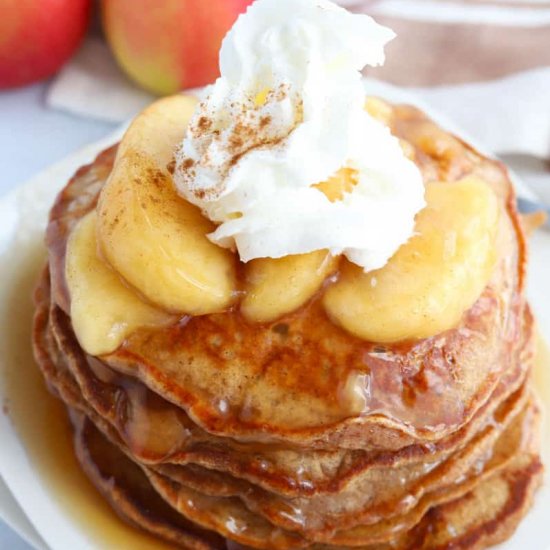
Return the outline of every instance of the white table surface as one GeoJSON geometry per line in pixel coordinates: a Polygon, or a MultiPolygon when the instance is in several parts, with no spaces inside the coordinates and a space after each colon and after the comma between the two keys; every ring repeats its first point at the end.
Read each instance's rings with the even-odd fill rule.
{"type": "MultiPolygon", "coordinates": [[[[43,83],[16,90],[0,91],[0,197],[36,173],[85,145],[99,139],[112,131],[115,127],[108,123],[80,118],[48,109],[44,104],[44,95],[48,83],[43,83]]],[[[0,520],[0,550],[31,550],[31,546],[24,541],[13,531],[0,520]]]]}
{"type": "MultiPolygon", "coordinates": [[[[109,123],[80,118],[45,108],[44,96],[48,83],[42,83],[18,90],[0,91],[0,197],[36,173],[85,145],[102,138],[116,128],[109,123]]],[[[520,158],[507,159],[538,194],[550,202],[550,173],[547,166],[537,160],[520,158]]],[[[31,547],[0,520],[0,550],[31,550],[31,547]]]]}
{"type": "Polygon", "coordinates": [[[46,108],[44,98],[47,83],[39,84],[16,90],[0,91],[0,196],[44,168],[88,143],[98,140],[113,130],[114,126],[109,123],[80,118],[46,108]]]}

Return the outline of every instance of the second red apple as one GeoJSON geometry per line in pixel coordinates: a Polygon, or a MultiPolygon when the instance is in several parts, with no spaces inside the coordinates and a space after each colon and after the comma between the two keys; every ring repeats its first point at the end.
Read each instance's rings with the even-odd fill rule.
{"type": "Polygon", "coordinates": [[[218,54],[222,39],[239,16],[253,0],[135,0],[131,2],[123,0],[102,0],[103,19],[106,35],[116,58],[127,74],[143,87],[157,94],[170,94],[182,89],[210,84],[219,75],[218,64],[218,54]]]}

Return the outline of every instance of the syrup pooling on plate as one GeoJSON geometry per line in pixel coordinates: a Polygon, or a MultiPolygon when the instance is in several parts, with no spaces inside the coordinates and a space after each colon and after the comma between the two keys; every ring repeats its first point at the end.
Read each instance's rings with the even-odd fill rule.
{"type": "Polygon", "coordinates": [[[7,414],[20,443],[24,447],[26,469],[18,468],[19,480],[24,475],[33,485],[37,485],[50,496],[45,504],[56,519],[64,515],[86,543],[104,547],[119,547],[130,545],[137,550],[171,550],[172,546],[153,536],[138,530],[122,521],[97,492],[81,469],[74,455],[73,435],[65,409],[55,397],[49,393],[34,360],[28,343],[31,339],[33,307],[30,297],[44,258],[44,250],[40,243],[40,239],[37,235],[22,246],[20,240],[10,243],[8,251],[13,272],[3,281],[10,290],[8,294],[13,302],[7,311],[19,313],[5,318],[3,335],[1,375],[5,384],[7,414]]]}

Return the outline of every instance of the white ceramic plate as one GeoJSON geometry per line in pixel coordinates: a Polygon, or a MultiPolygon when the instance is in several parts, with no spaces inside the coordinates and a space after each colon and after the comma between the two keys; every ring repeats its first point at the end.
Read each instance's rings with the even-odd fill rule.
{"type": "MultiPolygon", "coordinates": [[[[142,537],[116,519],[83,478],[69,449],[68,434],[51,432],[52,425],[62,423],[63,411],[54,400],[47,398],[39,373],[33,363],[30,344],[31,291],[44,258],[43,233],[49,209],[56,194],[78,167],[92,160],[98,152],[118,139],[120,133],[94,144],[40,174],[0,201],[0,371],[0,396],[5,414],[0,414],[0,475],[30,522],[26,522],[8,492],[0,490],[0,515],[37,548],[44,548],[44,544],[53,550],[73,550],[162,547],[142,537]]],[[[547,289],[550,278],[550,233],[538,232],[531,241],[529,295],[543,335],[550,342],[550,294],[547,289]]],[[[500,548],[508,550],[548,550],[550,546],[550,478],[547,474],[544,486],[537,494],[534,507],[520,525],[514,536],[500,548]]],[[[419,103],[399,89],[377,83],[368,82],[368,91],[394,101],[419,103]]],[[[545,372],[545,380],[538,384],[544,388],[546,415],[550,414],[550,372],[545,372]]],[[[546,422],[544,440],[544,460],[550,465],[550,426],[546,422]]],[[[441,116],[433,113],[424,105],[418,105],[445,126],[460,135],[456,128],[441,116]]],[[[518,190],[528,196],[529,192],[517,181],[518,190]]]]}

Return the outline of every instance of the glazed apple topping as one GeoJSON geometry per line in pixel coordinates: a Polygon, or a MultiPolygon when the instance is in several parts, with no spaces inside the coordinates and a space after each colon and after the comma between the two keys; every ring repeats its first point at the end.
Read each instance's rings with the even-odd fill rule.
{"type": "Polygon", "coordinates": [[[495,243],[499,214],[499,206],[496,196],[490,187],[480,179],[468,178],[452,183],[428,183],[426,187],[427,206],[417,217],[414,236],[405,244],[398,251],[382,269],[366,273],[349,263],[343,267],[339,281],[328,289],[323,299],[326,310],[335,322],[360,338],[380,342],[390,342],[432,336],[455,326],[480,295],[492,275],[496,259],[495,243]]]}
{"type": "Polygon", "coordinates": [[[391,342],[427,337],[455,326],[489,283],[497,258],[495,243],[501,206],[492,189],[481,179],[468,177],[449,182],[423,182],[412,145],[397,138],[388,130],[396,111],[381,99],[365,98],[359,69],[383,62],[383,48],[393,33],[364,15],[353,15],[328,1],[286,0],[294,9],[282,10],[277,0],[258,0],[228,34],[220,54],[222,75],[201,103],[182,94],[158,100],[135,118],[120,143],[113,169],[99,196],[96,212],[83,219],[69,239],[65,273],[70,293],[73,324],[82,346],[92,354],[111,352],[139,326],[162,325],[180,318],[228,312],[252,323],[272,323],[317,299],[335,325],[364,340],[391,342]],[[305,30],[318,39],[298,43],[290,39],[305,30]]]}
{"type": "MultiPolygon", "coordinates": [[[[332,321],[347,331],[366,340],[389,342],[426,337],[453,327],[481,293],[491,276],[496,259],[495,242],[500,209],[496,195],[483,180],[471,177],[451,183],[430,182],[426,186],[427,207],[417,216],[414,236],[380,269],[366,273],[359,267],[324,250],[278,258],[260,258],[245,264],[239,261],[237,254],[216,246],[206,238],[213,226],[197,208],[176,195],[168,166],[181,133],[179,122],[191,114],[195,101],[180,95],[157,102],[134,121],[121,143],[113,171],[101,194],[96,216],[84,219],[71,236],[67,253],[66,274],[70,289],[73,323],[83,347],[92,354],[113,351],[131,331],[139,327],[172,322],[183,314],[197,315],[227,311],[243,315],[249,322],[272,323],[319,296],[332,321]],[[328,277],[335,280],[325,286],[328,277]]],[[[354,172],[345,169],[317,187],[331,200],[339,200],[354,182],[354,172]]]]}
{"type": "Polygon", "coordinates": [[[91,354],[99,355],[113,351],[137,328],[149,326],[164,326],[175,321],[175,318],[159,308],[147,303],[125,284],[119,275],[99,257],[96,237],[97,221],[96,213],[92,211],[78,223],[72,232],[68,242],[66,258],[65,275],[67,284],[71,297],[71,317],[73,328],[82,347],[91,354]]]}
{"type": "Polygon", "coordinates": [[[181,96],[174,96],[155,103],[136,118],[123,138],[111,175],[101,194],[98,206],[98,236],[101,249],[107,261],[131,285],[151,302],[171,312],[195,315],[210,313],[225,309],[232,303],[235,286],[235,259],[232,254],[209,241],[206,236],[215,226],[200,213],[198,208],[179,197],[174,189],[171,176],[167,167],[172,159],[175,145],[180,141],[195,103],[193,99],[181,96]]]}

